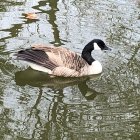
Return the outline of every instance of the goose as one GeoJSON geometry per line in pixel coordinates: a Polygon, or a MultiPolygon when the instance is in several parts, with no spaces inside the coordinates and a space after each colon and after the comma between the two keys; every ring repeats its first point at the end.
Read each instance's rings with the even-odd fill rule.
{"type": "Polygon", "coordinates": [[[15,55],[17,60],[19,60],[26,61],[28,64],[32,69],[48,73],[48,74],[53,76],[72,77],[79,77],[97,74],[100,74],[102,71],[102,66],[100,62],[92,57],[91,52],[94,50],[110,50],[110,48],[106,46],[104,42],[100,39],[94,39],[91,41],[83,48],[81,56],[78,53],[74,52],[67,48],[62,47],[58,47],[43,45],[33,45],[31,48],[18,51],[15,55]]]}

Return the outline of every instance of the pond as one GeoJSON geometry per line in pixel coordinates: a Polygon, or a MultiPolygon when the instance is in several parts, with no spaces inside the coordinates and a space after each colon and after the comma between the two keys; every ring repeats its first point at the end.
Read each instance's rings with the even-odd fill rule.
{"type": "Polygon", "coordinates": [[[98,0],[14,0],[1,0],[0,3],[0,127],[0,140],[26,140],[30,139],[35,140],[119,140],[140,140],[140,0],[106,0],[102,1],[98,0]],[[103,64],[103,70],[102,74],[94,76],[90,78],[50,78],[47,74],[33,70],[24,63],[20,61],[13,60],[11,56],[14,52],[31,47],[32,44],[51,44],[57,47],[62,46],[70,49],[80,54],[85,45],[94,38],[99,38],[105,41],[107,45],[111,47],[112,51],[105,52],[95,51],[91,54],[103,64]],[[26,17],[29,13],[33,13],[35,17],[31,18],[26,17]]]}

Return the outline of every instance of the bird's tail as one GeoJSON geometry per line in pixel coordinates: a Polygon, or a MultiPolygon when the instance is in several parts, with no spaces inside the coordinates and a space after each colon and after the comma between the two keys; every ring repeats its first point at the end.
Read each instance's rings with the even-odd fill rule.
{"type": "Polygon", "coordinates": [[[50,61],[48,56],[44,51],[40,50],[26,49],[27,50],[22,50],[17,52],[15,55],[17,60],[22,60],[30,63],[35,64],[39,66],[44,67],[50,70],[52,70],[57,66],[52,62],[50,61]]]}

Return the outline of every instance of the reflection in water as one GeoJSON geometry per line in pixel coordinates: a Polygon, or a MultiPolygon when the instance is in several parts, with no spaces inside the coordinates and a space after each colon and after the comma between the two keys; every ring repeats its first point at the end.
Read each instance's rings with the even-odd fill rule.
{"type": "MultiPolygon", "coordinates": [[[[11,28],[4,29],[0,28],[0,31],[10,32],[10,35],[6,37],[0,39],[0,42],[5,42],[5,40],[10,38],[18,36],[18,34],[22,28],[22,24],[13,24],[11,28]]],[[[13,1],[1,0],[0,5],[1,8],[0,9],[1,12],[5,12],[9,10],[8,8],[13,5],[18,6],[20,6],[24,4],[23,2],[13,1]]],[[[5,21],[5,22],[6,25],[7,23],[6,22],[8,22],[9,21],[5,21]]],[[[2,16],[5,16],[4,13],[2,16]]],[[[2,17],[0,15],[0,17],[1,19],[2,17]]],[[[2,24],[1,27],[3,26],[2,24]]]]}
{"type": "MultiPolygon", "coordinates": [[[[39,12],[36,13],[44,12],[42,13],[47,14],[46,16],[46,21],[47,21],[51,24],[53,32],[52,30],[52,32],[54,37],[54,41],[50,42],[51,43],[55,44],[57,46],[63,45],[63,43],[61,41],[59,33],[58,27],[56,23],[56,13],[58,10],[57,5],[57,1],[53,0],[55,1],[51,1],[45,2],[47,1],[42,1],[38,2],[38,5],[31,7],[33,8],[39,11],[39,12]],[[43,10],[39,7],[45,6],[47,5],[48,3],[50,7],[50,10],[43,10]],[[49,17],[47,17],[48,14],[49,17]]],[[[28,29],[29,24],[35,23],[37,24],[38,25],[37,21],[38,23],[39,19],[27,19],[25,15],[26,15],[26,13],[22,13],[22,15],[20,17],[22,21],[20,24],[15,24],[11,25],[12,27],[4,29],[0,29],[0,31],[6,32],[9,33],[8,36],[4,37],[2,37],[0,41],[6,43],[7,41],[5,40],[9,39],[14,38],[19,36],[20,32],[23,32],[23,30],[26,24],[28,25],[27,27],[28,29]]],[[[47,31],[46,29],[47,37],[48,35],[47,31]]],[[[37,32],[39,33],[37,34],[43,34],[41,33],[37,32]]],[[[39,30],[38,28],[37,31],[39,30]]],[[[31,34],[32,36],[32,31],[31,34]]],[[[5,22],[7,22],[6,20],[5,22]]],[[[3,26],[2,24],[1,26],[3,26]]]]}
{"type": "MultiPolygon", "coordinates": [[[[53,139],[51,138],[54,137],[54,139],[62,139],[63,131],[61,134],[62,129],[66,129],[68,132],[70,128],[71,130],[71,126],[66,126],[69,119],[72,119],[71,114],[74,118],[73,110],[71,113],[71,111],[69,112],[68,110],[73,108],[72,105],[65,103],[64,98],[65,100],[66,93],[65,93],[67,88],[73,92],[75,92],[79,94],[79,92],[80,91],[84,97],[88,100],[93,100],[97,96],[102,94],[90,88],[89,88],[86,83],[89,78],[90,77],[80,78],[73,78],[69,79],[69,78],[56,77],[52,78],[45,74],[40,72],[34,71],[30,69],[26,69],[28,70],[18,72],[15,74],[15,78],[16,84],[22,86],[29,85],[37,87],[39,87],[39,92],[37,98],[28,115],[28,120],[30,124],[30,120],[33,116],[31,115],[35,115],[36,121],[36,122],[35,126],[37,126],[44,127],[48,130],[46,134],[46,130],[42,135],[43,136],[41,137],[53,139]],[[47,87],[52,92],[50,96],[52,96],[51,102],[48,107],[48,113],[44,113],[48,116],[48,121],[46,124],[42,124],[40,116],[41,110],[37,110],[41,103],[42,105],[41,101],[44,97],[45,95],[43,94],[44,90],[47,87]],[[79,86],[75,89],[72,87],[77,87],[77,85],[79,86]],[[78,92],[77,90],[78,90],[79,87],[79,90],[78,92]]],[[[33,139],[36,132],[37,133],[38,133],[38,129],[35,127],[32,136],[33,139]]],[[[47,95],[45,100],[50,100],[47,96],[49,95],[47,95]]],[[[81,105],[77,102],[77,106],[81,105]]],[[[92,79],[94,78],[93,76],[92,79]]]]}
{"type": "Polygon", "coordinates": [[[54,40],[53,42],[49,42],[51,43],[59,46],[64,44],[61,42],[61,41],[59,33],[58,27],[56,23],[56,12],[58,11],[57,4],[57,0],[47,0],[47,2],[45,1],[41,1],[37,4],[39,5],[33,6],[33,8],[44,13],[48,14],[49,16],[48,18],[47,16],[45,17],[49,19],[45,19],[52,25],[52,32],[54,36],[54,40]],[[49,4],[50,10],[43,10],[39,7],[45,6],[48,5],[46,4],[49,4]]]}
{"type": "MultiPolygon", "coordinates": [[[[15,77],[16,84],[22,86],[29,85],[37,87],[46,87],[50,88],[55,91],[57,89],[63,91],[64,88],[71,86],[78,85],[78,87],[83,96],[88,100],[92,100],[93,99],[99,94],[102,94],[94,90],[89,88],[86,83],[90,78],[90,77],[72,78],[55,77],[51,77],[45,73],[40,72],[32,70],[33,69],[26,69],[28,70],[16,72],[15,77]]],[[[94,77],[94,79],[98,77],[96,76],[92,76],[92,80],[94,77]]]]}
{"type": "Polygon", "coordinates": [[[1,41],[4,42],[5,42],[6,39],[12,38],[18,36],[18,35],[20,31],[23,27],[22,28],[22,24],[15,24],[14,26],[8,29],[4,29],[0,30],[1,31],[10,32],[9,36],[7,37],[1,38],[1,41]]]}
{"type": "Polygon", "coordinates": [[[95,139],[100,140],[100,139],[109,140],[124,139],[128,140],[133,139],[140,139],[140,129],[139,125],[140,121],[140,106],[139,102],[140,84],[140,55],[139,32],[139,5],[132,0],[119,0],[115,1],[107,0],[103,1],[95,0],[79,0],[75,1],[71,0],[38,0],[34,1],[28,0],[19,0],[7,1],[1,0],[0,3],[0,74],[0,134],[0,139],[51,139],[49,140],[58,139],[91,140],[95,139]],[[105,39],[111,47],[117,50],[110,53],[101,53],[95,52],[94,56],[100,59],[104,69],[102,74],[96,78],[88,77],[72,79],[66,78],[51,78],[46,74],[28,69],[23,72],[23,64],[9,60],[9,55],[12,50],[18,50],[22,47],[29,47],[33,42],[46,43],[50,42],[58,46],[64,43],[71,49],[75,49],[79,52],[83,49],[80,47],[95,37],[105,39]],[[23,14],[32,12],[37,14],[39,20],[28,20],[23,14]]]}

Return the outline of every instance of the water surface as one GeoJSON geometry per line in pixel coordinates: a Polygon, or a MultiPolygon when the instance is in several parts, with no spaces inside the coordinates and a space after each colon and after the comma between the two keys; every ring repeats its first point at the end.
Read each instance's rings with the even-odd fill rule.
{"type": "Polygon", "coordinates": [[[95,140],[139,140],[140,138],[140,62],[140,5],[139,0],[105,0],[103,1],[95,0],[11,0],[1,0],[0,3],[0,127],[0,140],[21,140],[25,139],[46,140],[95,140]],[[81,54],[83,46],[94,38],[100,38],[104,40],[108,46],[114,49],[110,52],[99,52],[97,51],[93,53],[94,58],[98,59],[102,64],[104,69],[102,74],[88,78],[51,78],[46,74],[32,70],[27,65],[22,62],[18,62],[11,59],[11,54],[23,48],[27,48],[34,44],[52,44],[56,46],[61,46],[66,47],[81,54]],[[26,13],[35,13],[38,19],[26,19],[26,13]]]}

